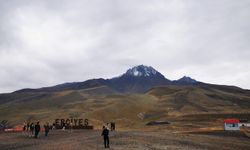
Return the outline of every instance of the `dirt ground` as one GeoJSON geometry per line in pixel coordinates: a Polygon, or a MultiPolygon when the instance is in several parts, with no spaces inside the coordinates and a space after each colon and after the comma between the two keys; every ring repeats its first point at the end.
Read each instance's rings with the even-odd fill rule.
{"type": "MultiPolygon", "coordinates": [[[[115,150],[177,150],[195,150],[202,149],[213,150],[217,149],[238,150],[246,150],[250,149],[250,139],[242,133],[236,132],[227,132],[221,131],[209,133],[184,133],[174,133],[170,131],[155,132],[151,131],[144,132],[142,131],[116,131],[110,133],[110,149],[115,150]]],[[[27,136],[20,132],[16,133],[4,133],[0,133],[0,150],[10,150],[14,149],[27,150],[51,150],[55,149],[66,150],[96,150],[103,149],[103,141],[101,135],[101,131],[97,130],[75,130],[71,133],[68,131],[54,130],[49,133],[49,137],[45,137],[43,132],[41,133],[39,138],[35,139],[27,136]]]]}

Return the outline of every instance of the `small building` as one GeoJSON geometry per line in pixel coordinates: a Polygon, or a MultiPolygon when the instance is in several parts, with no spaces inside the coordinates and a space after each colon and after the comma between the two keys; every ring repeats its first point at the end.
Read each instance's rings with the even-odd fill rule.
{"type": "Polygon", "coordinates": [[[224,130],[229,131],[235,131],[240,130],[240,125],[239,127],[240,120],[236,119],[225,119],[224,122],[224,130]]]}

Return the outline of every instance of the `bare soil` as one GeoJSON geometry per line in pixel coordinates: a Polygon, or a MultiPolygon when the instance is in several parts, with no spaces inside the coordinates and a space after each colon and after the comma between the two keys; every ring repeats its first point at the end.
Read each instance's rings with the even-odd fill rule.
{"type": "MultiPolygon", "coordinates": [[[[195,150],[201,149],[210,150],[221,149],[230,150],[246,150],[250,149],[250,138],[246,136],[240,132],[228,132],[220,131],[193,133],[174,133],[170,131],[146,131],[148,132],[140,131],[116,131],[114,132],[110,132],[110,149],[113,150],[178,150],[188,150],[186,149],[195,150]]],[[[45,137],[43,132],[41,132],[40,137],[36,139],[29,137],[20,132],[0,132],[0,150],[10,150],[14,149],[27,150],[51,150],[55,149],[66,150],[96,150],[103,149],[103,140],[101,136],[101,131],[97,130],[74,130],[73,132],[57,130],[54,130],[49,133],[49,137],[45,137]]]]}

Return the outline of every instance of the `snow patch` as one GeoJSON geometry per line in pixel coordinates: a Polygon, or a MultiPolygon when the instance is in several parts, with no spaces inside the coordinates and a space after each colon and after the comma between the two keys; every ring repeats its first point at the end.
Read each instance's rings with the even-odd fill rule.
{"type": "Polygon", "coordinates": [[[148,76],[156,75],[157,73],[157,72],[154,68],[142,65],[134,67],[133,68],[128,70],[128,71],[125,73],[129,75],[138,77],[139,76],[145,76],[150,77],[148,76]]]}

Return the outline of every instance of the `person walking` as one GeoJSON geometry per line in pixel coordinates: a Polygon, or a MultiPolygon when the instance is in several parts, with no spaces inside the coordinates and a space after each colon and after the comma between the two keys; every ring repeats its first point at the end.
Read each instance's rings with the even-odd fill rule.
{"type": "Polygon", "coordinates": [[[38,138],[38,135],[40,131],[40,127],[39,120],[35,126],[35,138],[38,138]]]}
{"type": "Polygon", "coordinates": [[[44,125],[45,133],[45,137],[47,137],[50,129],[49,123],[48,122],[44,125]]]}
{"type": "Polygon", "coordinates": [[[104,146],[105,148],[109,148],[109,131],[107,127],[103,126],[102,137],[103,135],[104,142],[104,146]]]}

